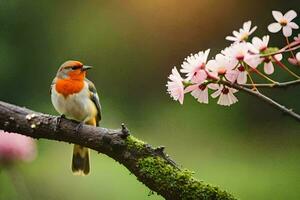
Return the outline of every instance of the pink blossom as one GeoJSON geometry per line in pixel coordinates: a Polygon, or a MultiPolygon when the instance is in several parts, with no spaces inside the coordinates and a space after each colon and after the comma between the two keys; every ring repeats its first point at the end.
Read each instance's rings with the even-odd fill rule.
{"type": "Polygon", "coordinates": [[[294,41],[299,42],[300,42],[300,34],[297,34],[299,35],[294,37],[294,41]]]}
{"type": "Polygon", "coordinates": [[[238,102],[238,100],[234,95],[234,93],[238,92],[238,90],[222,85],[215,84],[211,84],[210,88],[213,89],[217,90],[212,94],[210,95],[214,98],[219,97],[217,104],[225,106],[229,106],[237,102],[238,102]]]}
{"type": "Polygon", "coordinates": [[[227,36],[226,39],[227,40],[235,42],[239,42],[246,41],[251,34],[257,29],[257,26],[256,26],[252,28],[251,27],[251,21],[246,21],[248,22],[244,22],[243,27],[244,28],[240,28],[239,31],[233,31],[233,36],[227,36]]]}
{"type": "Polygon", "coordinates": [[[216,77],[219,75],[225,76],[225,78],[229,81],[233,83],[236,81],[237,77],[237,71],[233,69],[236,67],[237,67],[238,62],[234,60],[229,58],[222,54],[217,54],[215,58],[215,59],[208,61],[207,66],[207,68],[210,72],[211,76],[216,77]]]}
{"type": "Polygon", "coordinates": [[[203,81],[207,78],[207,72],[205,68],[206,63],[208,55],[210,51],[210,49],[209,49],[204,52],[205,51],[200,51],[199,53],[192,55],[192,54],[188,57],[185,60],[181,66],[183,68],[180,70],[182,73],[186,73],[187,79],[188,80],[192,80],[193,82],[196,76],[199,77],[196,79],[199,79],[203,81]]]}
{"type": "Polygon", "coordinates": [[[237,63],[242,61],[248,64],[250,67],[255,68],[261,63],[261,60],[259,55],[250,53],[250,50],[253,50],[252,44],[244,42],[240,42],[242,43],[236,43],[227,48],[222,51],[222,55],[223,54],[231,59],[232,59],[237,63]]]}
{"type": "Polygon", "coordinates": [[[35,158],[36,154],[36,145],[33,139],[30,138],[25,136],[13,133],[8,133],[1,130],[0,131],[0,164],[5,164],[12,163],[18,161],[24,161],[28,162],[33,160],[35,158]]]}
{"type": "Polygon", "coordinates": [[[244,65],[246,64],[253,68],[256,68],[262,61],[259,54],[254,54],[250,52],[250,50],[255,51],[256,51],[252,44],[244,42],[240,42],[242,43],[236,43],[226,48],[221,53],[230,59],[231,59],[234,64],[236,67],[236,71],[237,71],[236,75],[236,79],[238,84],[245,84],[247,81],[247,75],[248,73],[244,65]]]}
{"type": "Polygon", "coordinates": [[[269,39],[270,39],[269,35],[265,35],[267,36],[263,36],[263,38],[261,39],[257,37],[254,37],[252,40],[252,44],[255,48],[256,49],[260,52],[261,52],[265,51],[268,47],[269,39]]]}
{"type": "Polygon", "coordinates": [[[283,31],[283,35],[286,37],[288,37],[292,35],[292,29],[297,29],[300,27],[294,22],[292,22],[293,19],[297,17],[297,13],[293,10],[291,10],[289,11],[283,15],[281,12],[277,11],[272,11],[272,14],[274,18],[277,22],[275,22],[271,24],[268,26],[268,30],[273,33],[279,32],[281,29],[281,27],[283,31]]]}
{"type": "MultiPolygon", "coordinates": [[[[256,51],[260,53],[262,53],[268,48],[269,36],[265,36],[261,39],[257,37],[254,37],[252,40],[252,44],[255,49],[254,51],[256,51]]],[[[274,60],[273,61],[272,57],[264,57],[266,58],[262,58],[261,61],[262,62],[264,63],[264,72],[269,75],[273,73],[274,72],[274,68],[273,64],[274,60]]],[[[280,61],[282,59],[282,55],[281,54],[277,54],[274,56],[276,60],[280,61]]]]}
{"type": "Polygon", "coordinates": [[[168,81],[166,87],[167,85],[167,90],[170,95],[175,101],[179,101],[181,105],[182,103],[183,105],[184,97],[184,89],[183,80],[178,71],[175,66],[172,70],[172,73],[169,77],[170,81],[168,81]]]}
{"type": "Polygon", "coordinates": [[[204,103],[208,104],[208,88],[206,83],[202,83],[204,82],[198,77],[195,77],[195,81],[194,79],[195,84],[189,86],[183,91],[186,93],[191,92],[191,95],[199,101],[197,102],[204,103]]]}
{"type": "Polygon", "coordinates": [[[288,60],[291,64],[295,65],[299,65],[300,67],[300,52],[298,52],[295,56],[295,58],[288,58],[288,60]]]}

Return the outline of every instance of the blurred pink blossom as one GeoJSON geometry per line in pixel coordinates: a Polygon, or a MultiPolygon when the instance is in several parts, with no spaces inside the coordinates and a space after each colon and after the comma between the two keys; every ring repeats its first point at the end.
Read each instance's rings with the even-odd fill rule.
{"type": "Polygon", "coordinates": [[[31,161],[35,158],[36,154],[36,145],[33,139],[30,138],[25,136],[13,133],[9,133],[5,132],[2,130],[0,130],[0,164],[9,164],[18,161],[23,161],[27,162],[31,161]]]}
{"type": "Polygon", "coordinates": [[[300,67],[300,52],[298,52],[295,56],[295,58],[288,58],[288,60],[291,64],[295,65],[299,65],[300,67]]]}

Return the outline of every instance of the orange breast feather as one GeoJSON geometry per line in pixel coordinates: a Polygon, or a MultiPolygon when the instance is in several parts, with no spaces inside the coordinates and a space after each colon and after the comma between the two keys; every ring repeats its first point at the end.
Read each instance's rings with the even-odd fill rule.
{"type": "Polygon", "coordinates": [[[61,94],[65,97],[67,97],[69,95],[74,94],[79,92],[83,89],[84,85],[84,81],[80,80],[62,79],[58,79],[56,82],[55,88],[57,92],[61,94]]]}

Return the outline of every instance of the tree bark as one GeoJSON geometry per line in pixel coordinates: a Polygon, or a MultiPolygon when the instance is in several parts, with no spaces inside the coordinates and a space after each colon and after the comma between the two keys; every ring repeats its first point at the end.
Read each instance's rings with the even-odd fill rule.
{"type": "Polygon", "coordinates": [[[62,118],[61,120],[57,117],[33,111],[26,108],[20,107],[0,101],[0,129],[8,132],[12,132],[38,139],[42,138],[51,140],[60,141],[77,144],[90,148],[96,151],[107,155],[123,165],[143,183],[149,188],[166,199],[175,200],[183,199],[212,200],[227,200],[235,199],[232,195],[214,186],[209,185],[192,177],[192,173],[187,170],[180,169],[176,164],[164,151],[164,147],[160,147],[154,148],[150,145],[133,137],[124,125],[120,129],[116,130],[86,125],[78,126],[78,122],[62,118]]]}

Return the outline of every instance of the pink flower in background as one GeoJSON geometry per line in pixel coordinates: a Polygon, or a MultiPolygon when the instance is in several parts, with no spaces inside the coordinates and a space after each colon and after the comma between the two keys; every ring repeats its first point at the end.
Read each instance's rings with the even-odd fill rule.
{"type": "Polygon", "coordinates": [[[198,81],[199,79],[203,81],[207,78],[207,72],[205,68],[206,63],[208,55],[210,51],[210,49],[209,49],[204,52],[205,51],[200,51],[199,53],[192,55],[186,58],[182,65],[181,64],[182,69],[180,70],[182,73],[186,73],[187,79],[187,80],[191,80],[194,81],[196,76],[198,81]]]}
{"type": "Polygon", "coordinates": [[[35,158],[36,154],[36,145],[33,139],[30,138],[25,136],[13,133],[8,133],[1,130],[0,131],[0,163],[4,164],[11,163],[17,161],[24,161],[28,162],[33,160],[35,158]]]}
{"type": "Polygon", "coordinates": [[[211,96],[214,98],[219,97],[217,104],[225,106],[229,106],[239,101],[238,100],[233,94],[239,91],[233,88],[227,87],[223,85],[216,84],[212,84],[211,83],[210,88],[216,90],[211,96]]]}
{"type": "Polygon", "coordinates": [[[299,36],[294,37],[294,41],[299,42],[300,42],[300,34],[297,35],[299,36]]]}
{"type": "Polygon", "coordinates": [[[170,95],[175,101],[179,101],[182,105],[183,104],[184,96],[184,89],[183,80],[178,71],[175,66],[172,70],[172,74],[169,77],[170,81],[168,81],[166,87],[167,85],[167,90],[170,95]]]}
{"type": "Polygon", "coordinates": [[[251,34],[257,29],[257,26],[256,26],[252,28],[251,27],[251,21],[248,21],[243,24],[243,28],[239,28],[241,29],[238,31],[233,31],[233,36],[227,36],[226,39],[227,40],[235,42],[239,42],[246,41],[251,34]]]}
{"type": "Polygon", "coordinates": [[[300,52],[298,52],[295,56],[295,58],[288,58],[288,60],[291,64],[295,65],[299,65],[300,67],[300,52]]]}
{"type": "Polygon", "coordinates": [[[283,35],[286,37],[288,37],[292,35],[292,29],[297,29],[300,27],[294,22],[292,22],[293,19],[297,17],[297,13],[293,10],[291,10],[289,11],[283,15],[281,12],[277,11],[272,11],[272,14],[274,18],[277,22],[275,22],[271,24],[268,26],[268,30],[273,33],[279,32],[281,29],[281,27],[283,31],[283,35]]]}
{"type": "MultiPolygon", "coordinates": [[[[252,44],[255,49],[255,51],[260,52],[258,53],[263,53],[268,47],[269,39],[269,35],[265,36],[261,39],[257,37],[254,37],[252,40],[252,44]]],[[[264,64],[264,72],[269,75],[273,73],[274,71],[274,67],[273,62],[274,60],[270,57],[266,57],[261,59],[264,64]]],[[[276,60],[280,61],[282,58],[282,54],[277,54],[274,56],[276,60]]]]}

